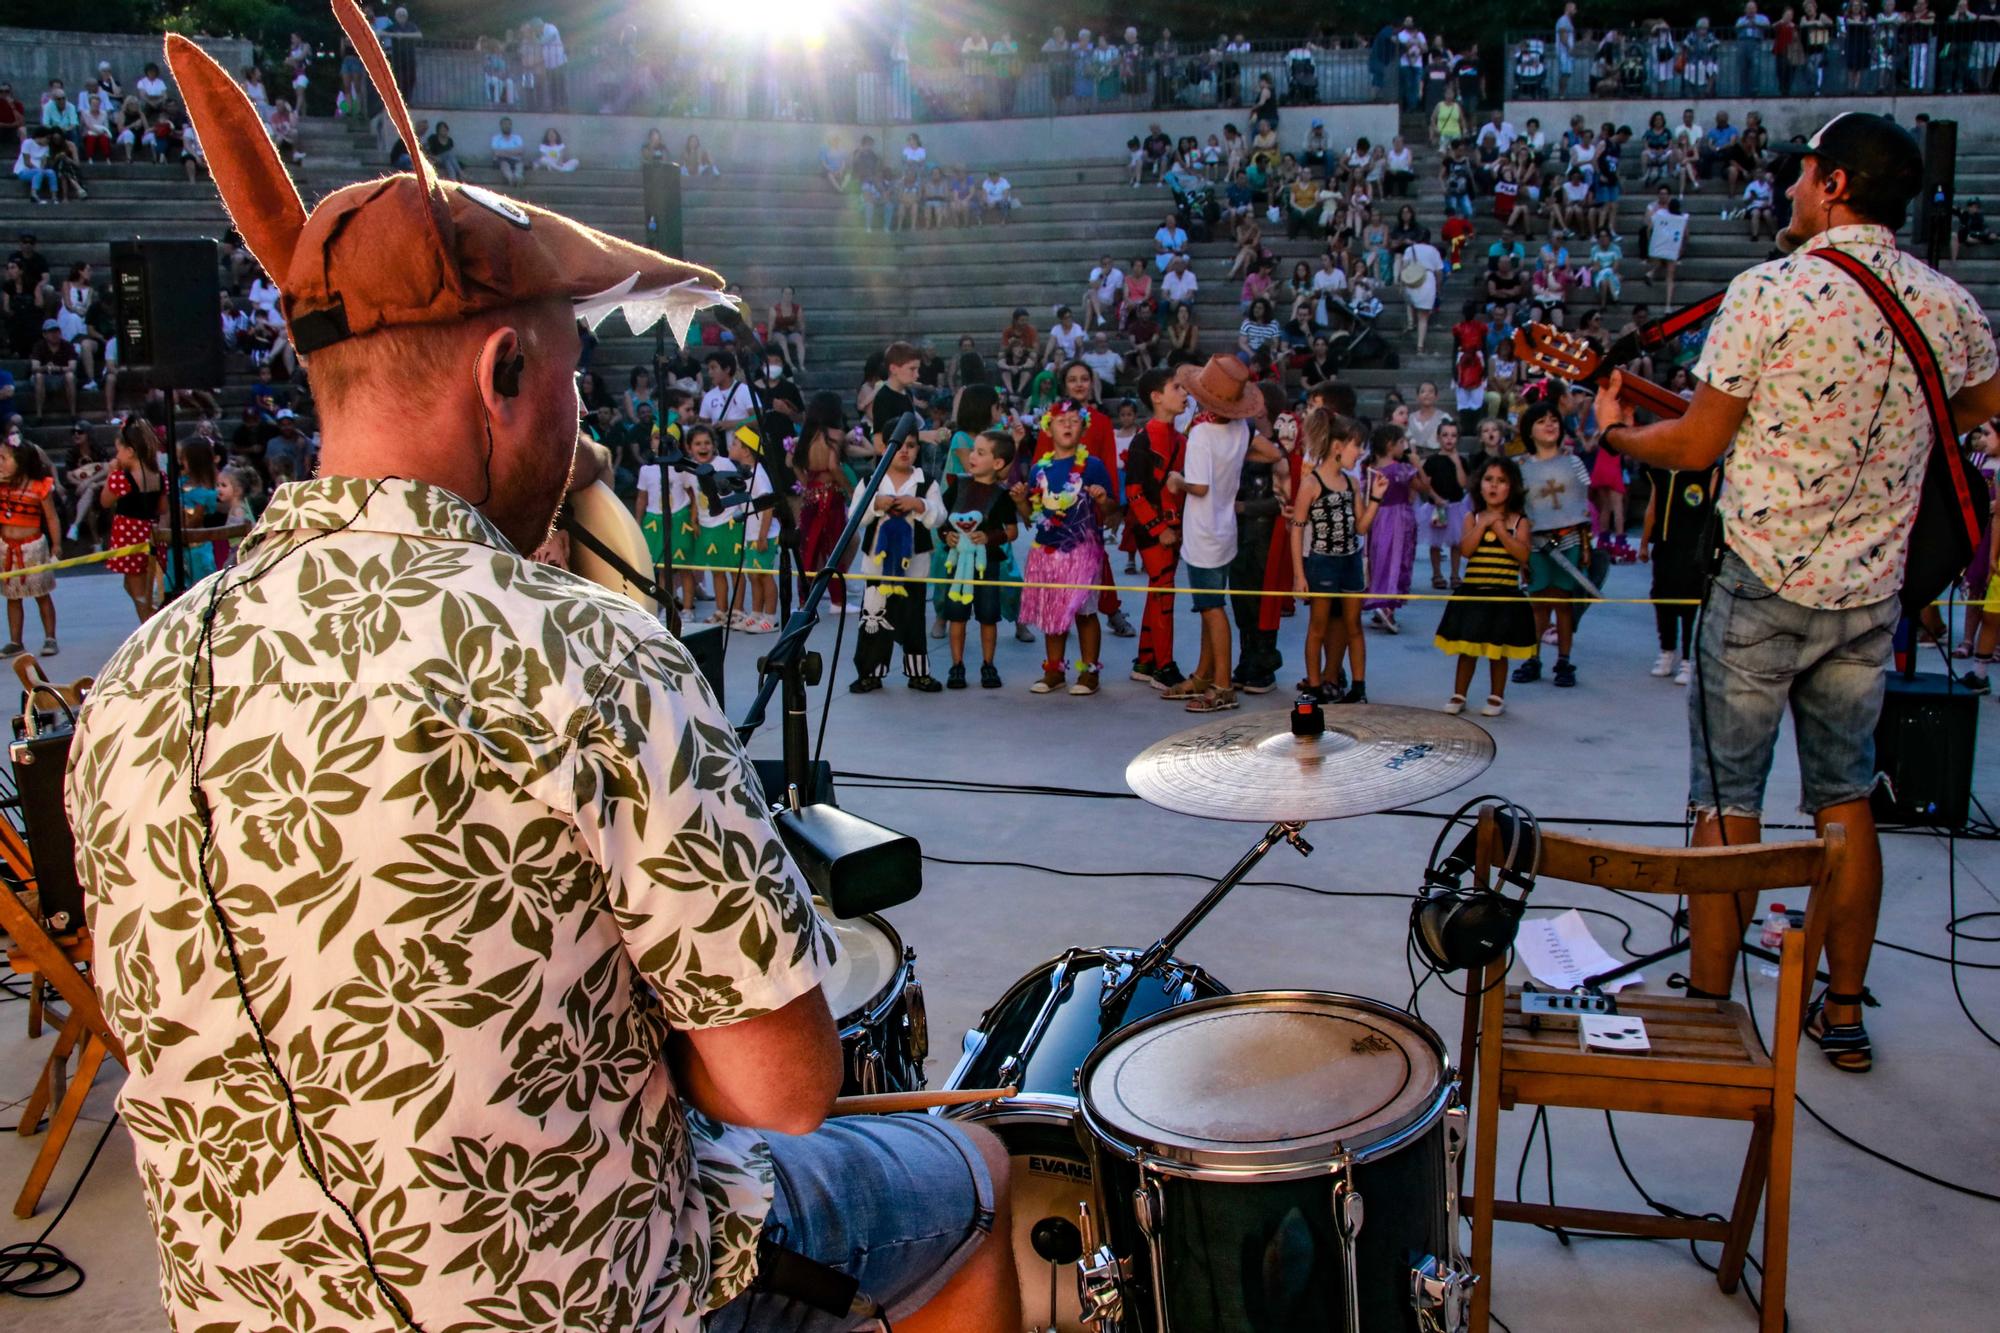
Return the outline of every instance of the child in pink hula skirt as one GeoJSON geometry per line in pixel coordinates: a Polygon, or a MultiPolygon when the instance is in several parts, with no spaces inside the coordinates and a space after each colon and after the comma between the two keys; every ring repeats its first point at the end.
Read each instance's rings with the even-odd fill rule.
{"type": "Polygon", "coordinates": [[[1103,520],[1115,507],[1112,478],[1100,460],[1078,449],[1092,408],[1074,399],[1057,399],[1041,423],[1050,448],[1033,461],[1027,481],[1012,488],[1017,507],[1030,518],[1035,532],[1026,565],[1020,621],[1044,632],[1047,648],[1043,674],[1029,689],[1042,695],[1062,689],[1066,683],[1065,649],[1071,627],[1077,629],[1080,654],[1077,679],[1067,692],[1078,696],[1095,694],[1099,689],[1101,628],[1090,586],[1096,583],[1104,561],[1103,520]]]}

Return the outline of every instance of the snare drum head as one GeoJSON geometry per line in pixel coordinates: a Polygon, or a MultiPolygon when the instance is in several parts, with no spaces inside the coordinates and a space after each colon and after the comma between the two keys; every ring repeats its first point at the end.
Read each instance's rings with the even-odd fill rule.
{"type": "Polygon", "coordinates": [[[1091,1126],[1128,1148],[1195,1168],[1266,1169],[1329,1159],[1344,1151],[1358,1157],[1436,1113],[1447,1069],[1442,1043],[1417,1020],[1369,1000],[1318,992],[1263,992],[1200,1001],[1152,1017],[1105,1040],[1081,1070],[1082,1104],[1091,1126]]]}
{"type": "Polygon", "coordinates": [[[822,985],[829,1009],[841,1028],[859,1019],[888,990],[901,964],[903,953],[900,939],[889,925],[879,917],[865,916],[851,919],[833,919],[828,922],[837,938],[838,957],[822,985]]]}

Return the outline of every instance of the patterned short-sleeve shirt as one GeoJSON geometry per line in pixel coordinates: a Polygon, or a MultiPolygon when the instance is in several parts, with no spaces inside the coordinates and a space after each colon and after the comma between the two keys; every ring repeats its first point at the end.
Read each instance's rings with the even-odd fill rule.
{"type": "Polygon", "coordinates": [[[1828,228],[1790,256],[1749,269],[1732,281],[1694,372],[1699,379],[1750,404],[1729,450],[1719,505],[1728,542],[1762,581],[1796,604],[1829,609],[1873,604],[1898,593],[1933,432],[1917,376],[1876,306],[1851,278],[1811,252],[1833,245],[1847,251],[1884,279],[1927,335],[1950,394],[1993,377],[2000,365],[1988,319],[1963,287],[1897,248],[1892,231],[1872,224],[1828,228]]]}
{"type": "Polygon", "coordinates": [[[777,1009],[820,983],[834,946],[774,832],[734,735],[678,641],[626,599],[521,557],[481,515],[447,492],[417,483],[331,478],[282,486],[235,566],[204,581],[152,619],[114,655],[81,714],[67,794],[97,942],[104,1007],[132,1062],[120,1099],[158,1241],[163,1302],[180,1333],[397,1329],[351,1227],[302,1170],[280,1090],[262,1061],[196,869],[202,839],[190,794],[190,673],[214,581],[213,708],[200,774],[216,831],[205,864],[239,947],[243,974],[333,1194],[358,1218],[380,1275],[424,1328],[686,1332],[749,1282],[773,1183],[762,1137],[709,1121],[679,1101],[662,1052],[671,1030],[723,1025],[777,1009]]]}

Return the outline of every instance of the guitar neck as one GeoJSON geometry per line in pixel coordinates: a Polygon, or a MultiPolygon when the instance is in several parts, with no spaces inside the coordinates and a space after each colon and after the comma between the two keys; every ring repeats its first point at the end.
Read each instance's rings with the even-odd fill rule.
{"type": "Polygon", "coordinates": [[[1621,371],[1619,396],[1635,409],[1649,412],[1662,419],[1677,419],[1686,413],[1689,402],[1676,393],[1626,371],[1621,371]]]}

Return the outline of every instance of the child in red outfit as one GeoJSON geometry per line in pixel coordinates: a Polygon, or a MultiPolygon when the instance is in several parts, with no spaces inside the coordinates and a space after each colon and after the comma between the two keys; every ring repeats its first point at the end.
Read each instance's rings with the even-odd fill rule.
{"type": "Polygon", "coordinates": [[[1173,424],[1187,403],[1187,393],[1167,368],[1155,368],[1140,378],[1136,394],[1148,404],[1152,417],[1133,439],[1127,454],[1124,491],[1128,526],[1151,588],[1145,602],[1132,678],[1164,691],[1184,682],[1185,676],[1173,661],[1172,589],[1179,560],[1180,516],[1184,497],[1165,488],[1166,476],[1184,467],[1185,439],[1173,424]]]}

